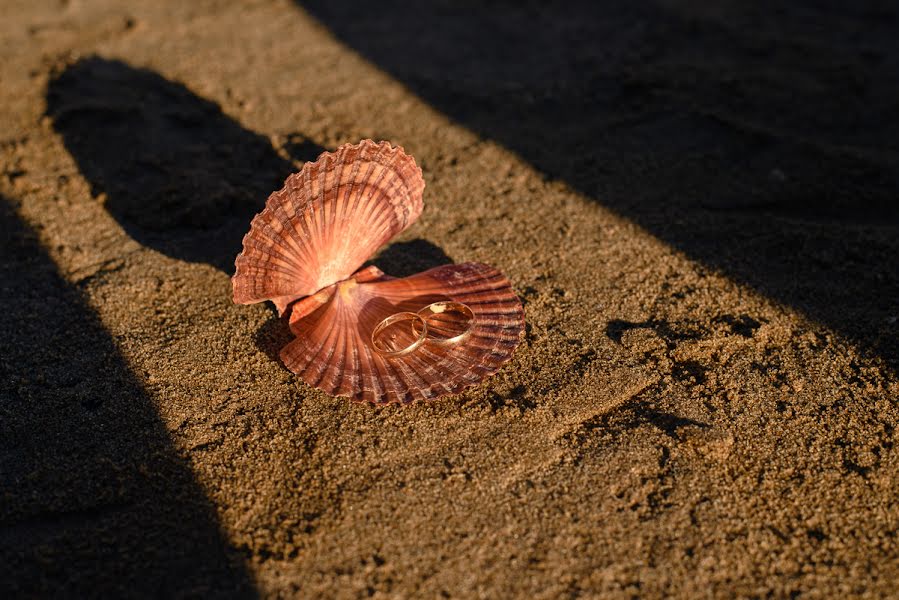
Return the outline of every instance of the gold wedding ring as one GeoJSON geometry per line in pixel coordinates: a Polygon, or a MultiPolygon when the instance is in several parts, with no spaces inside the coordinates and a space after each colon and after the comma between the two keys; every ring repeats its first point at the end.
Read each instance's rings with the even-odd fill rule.
{"type": "MultiPolygon", "coordinates": [[[[376,352],[386,358],[394,358],[406,355],[416,350],[426,342],[441,346],[454,345],[464,340],[470,336],[474,328],[474,314],[470,307],[460,302],[448,301],[441,301],[430,304],[417,312],[399,312],[391,315],[381,321],[371,333],[371,345],[376,352]],[[428,321],[438,316],[452,312],[459,313],[469,321],[465,330],[450,337],[428,337],[429,328],[428,321]],[[412,335],[415,339],[407,345],[398,349],[390,349],[384,345],[382,338],[387,327],[403,321],[410,321],[412,335]]],[[[440,326],[432,326],[431,331],[440,331],[440,326]]]]}
{"type": "Polygon", "coordinates": [[[426,320],[418,314],[411,312],[400,312],[389,316],[381,321],[372,332],[371,337],[371,344],[375,351],[386,358],[393,358],[409,354],[418,348],[424,343],[428,329],[426,320]],[[417,334],[417,338],[411,343],[406,346],[396,350],[392,350],[379,343],[381,335],[388,327],[402,321],[411,321],[413,324],[410,328],[413,334],[417,334]],[[421,322],[421,329],[420,333],[416,332],[416,328],[414,324],[417,320],[421,322]]]}
{"type": "MultiPolygon", "coordinates": [[[[436,316],[449,312],[458,312],[468,319],[468,325],[465,330],[451,337],[445,338],[436,337],[433,335],[426,341],[438,345],[451,345],[459,343],[469,337],[474,327],[474,314],[470,307],[460,302],[448,301],[439,301],[431,304],[419,310],[417,314],[425,323],[436,316]]],[[[438,328],[432,325],[432,332],[438,328]]]]}

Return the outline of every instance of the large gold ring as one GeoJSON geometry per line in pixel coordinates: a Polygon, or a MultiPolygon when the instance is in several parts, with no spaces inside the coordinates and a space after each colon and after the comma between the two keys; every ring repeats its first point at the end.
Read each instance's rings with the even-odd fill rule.
{"type": "Polygon", "coordinates": [[[371,336],[371,344],[374,350],[385,358],[393,358],[409,354],[421,346],[424,342],[427,335],[428,326],[425,319],[418,314],[411,312],[400,312],[389,316],[381,321],[373,330],[371,336]],[[416,333],[415,321],[421,321],[421,330],[416,340],[407,346],[398,350],[389,350],[378,343],[378,336],[389,326],[402,320],[408,320],[413,322],[412,331],[416,333]]]}
{"type": "Polygon", "coordinates": [[[456,344],[464,340],[470,336],[474,328],[475,321],[474,314],[470,307],[460,302],[448,301],[439,301],[431,304],[419,310],[417,314],[425,323],[436,315],[448,312],[457,312],[461,313],[468,318],[469,323],[467,329],[461,333],[449,338],[434,338],[433,336],[426,341],[436,345],[451,345],[456,344]]]}

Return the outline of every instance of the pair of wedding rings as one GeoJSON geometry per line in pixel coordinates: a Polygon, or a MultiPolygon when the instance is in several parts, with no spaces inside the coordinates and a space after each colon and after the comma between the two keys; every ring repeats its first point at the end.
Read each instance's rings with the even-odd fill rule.
{"type": "Polygon", "coordinates": [[[462,303],[450,301],[443,301],[433,303],[415,312],[404,311],[393,314],[382,320],[373,330],[371,336],[371,346],[377,353],[386,358],[393,358],[409,354],[417,349],[427,342],[439,346],[448,346],[457,344],[469,337],[474,327],[474,315],[470,307],[462,303]],[[448,313],[457,313],[463,320],[463,328],[455,323],[448,336],[428,336],[429,331],[428,322],[433,319],[446,315],[448,313]],[[384,343],[385,332],[390,328],[406,321],[410,323],[412,341],[404,346],[398,347],[389,347],[384,343]]]}

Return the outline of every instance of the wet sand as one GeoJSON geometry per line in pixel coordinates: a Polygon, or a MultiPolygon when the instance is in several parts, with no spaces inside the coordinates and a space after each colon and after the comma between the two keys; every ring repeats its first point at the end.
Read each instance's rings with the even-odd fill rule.
{"type": "Polygon", "coordinates": [[[401,597],[893,597],[899,592],[899,456],[895,447],[899,417],[899,10],[885,3],[740,7],[687,1],[571,3],[562,8],[427,4],[411,11],[395,3],[287,2],[122,3],[85,0],[42,4],[15,0],[0,24],[0,586],[2,596],[401,597]],[[290,173],[324,150],[365,138],[391,140],[416,157],[428,185],[420,221],[371,261],[398,277],[450,262],[485,261],[506,273],[525,304],[527,332],[513,359],[497,376],[462,394],[430,403],[376,408],[329,397],[299,382],[276,358],[290,334],[269,305],[235,306],[230,299],[233,262],[250,219],[290,173]]]}

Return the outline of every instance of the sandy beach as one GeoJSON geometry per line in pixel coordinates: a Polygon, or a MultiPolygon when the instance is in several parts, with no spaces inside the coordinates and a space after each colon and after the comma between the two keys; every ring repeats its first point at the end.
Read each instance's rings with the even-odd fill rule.
{"type": "Polygon", "coordinates": [[[0,597],[406,598],[887,598],[899,596],[899,9],[888,2],[717,3],[682,0],[547,3],[426,3],[272,0],[121,3],[110,0],[10,1],[0,24],[0,597]],[[403,406],[374,407],[328,396],[297,379],[277,358],[292,333],[270,304],[235,305],[230,278],[250,221],[285,178],[324,151],[364,139],[389,140],[416,158],[426,182],[422,218],[369,261],[390,275],[403,276],[448,263],[483,262],[502,270],[523,302],[527,329],[512,359],[493,377],[459,395],[403,406]]]}

